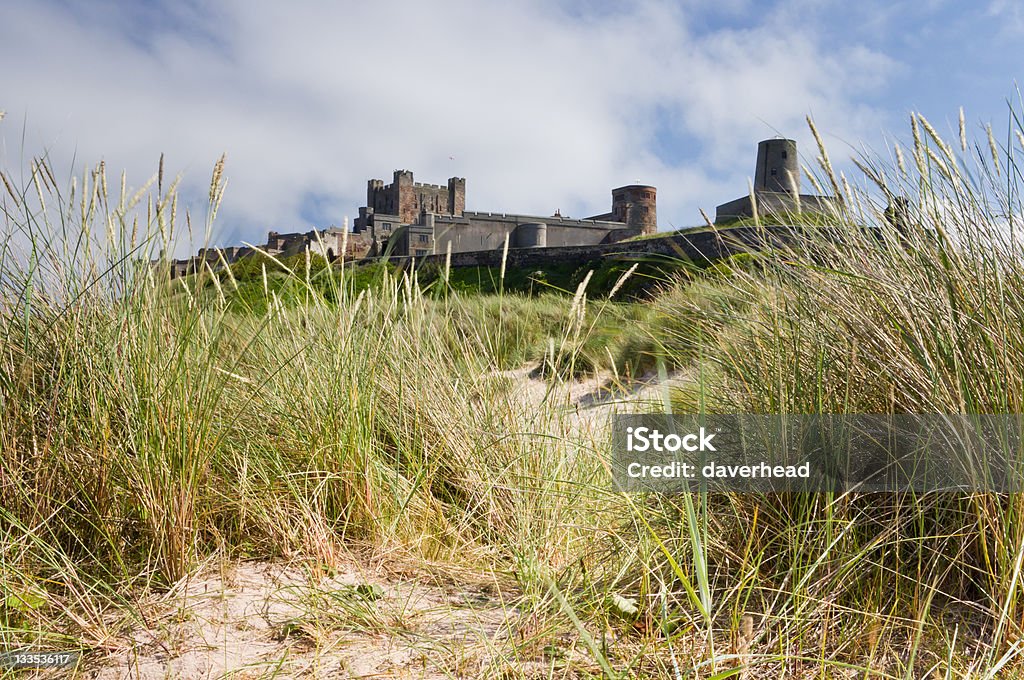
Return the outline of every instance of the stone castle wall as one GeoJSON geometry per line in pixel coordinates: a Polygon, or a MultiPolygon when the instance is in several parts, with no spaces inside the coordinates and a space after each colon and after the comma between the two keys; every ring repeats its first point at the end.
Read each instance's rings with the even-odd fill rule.
{"type": "MultiPolygon", "coordinates": [[[[713,262],[735,254],[757,252],[794,243],[800,232],[800,228],[791,226],[766,226],[762,227],[738,227],[725,230],[694,230],[689,235],[685,232],[634,240],[611,243],[540,248],[509,248],[506,261],[507,268],[543,267],[564,264],[580,265],[604,258],[628,259],[654,257],[667,257],[687,260],[699,263],[713,262]]],[[[452,252],[450,262],[452,267],[497,267],[501,265],[503,252],[500,247],[496,250],[483,250],[467,252],[452,252]]],[[[386,260],[405,268],[415,262],[417,267],[428,265],[445,267],[446,253],[414,257],[393,257],[386,260]]]]}

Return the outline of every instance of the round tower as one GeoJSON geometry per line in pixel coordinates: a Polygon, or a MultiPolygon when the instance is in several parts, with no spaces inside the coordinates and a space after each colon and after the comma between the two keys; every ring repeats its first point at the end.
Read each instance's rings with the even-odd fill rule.
{"type": "Polygon", "coordinates": [[[657,230],[656,197],[656,188],[648,185],[627,185],[612,190],[612,210],[613,220],[624,223],[627,227],[636,228],[643,234],[654,234],[657,230]]]}
{"type": "Polygon", "coordinates": [[[542,248],[547,246],[547,242],[546,236],[547,232],[547,224],[538,222],[520,223],[515,231],[515,243],[516,247],[525,248],[538,247],[542,248]]]}
{"type": "Polygon", "coordinates": [[[800,174],[795,141],[790,139],[768,139],[760,142],[758,146],[757,163],[755,172],[754,191],[762,191],[799,194],[800,186],[800,174]]]}

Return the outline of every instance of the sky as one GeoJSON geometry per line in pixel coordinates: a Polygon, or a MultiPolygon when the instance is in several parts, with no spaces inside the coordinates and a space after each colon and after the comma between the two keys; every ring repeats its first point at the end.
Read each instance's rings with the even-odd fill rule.
{"type": "Polygon", "coordinates": [[[917,110],[954,140],[960,106],[972,132],[989,123],[1004,130],[1024,55],[1024,3],[1014,0],[965,3],[958,0],[781,0],[773,3],[742,0],[564,0],[317,1],[4,0],[0,16],[0,169],[22,179],[32,158],[45,153],[65,180],[103,159],[110,177],[126,170],[129,186],[142,186],[155,172],[162,153],[167,177],[181,175],[182,206],[204,215],[211,169],[224,153],[228,185],[215,226],[215,244],[262,243],[268,230],[287,232],[341,224],[365,203],[367,178],[390,180],[395,169],[410,169],[418,181],[443,185],[451,175],[467,178],[467,210],[582,217],[608,211],[611,188],[635,182],[657,186],[661,230],[701,224],[700,208],[713,216],[715,205],[748,193],[758,141],[779,135],[797,140],[805,164],[817,157],[804,117],[812,115],[838,168],[856,173],[844,160],[863,149],[887,156],[887,140],[908,137],[908,115],[917,110]]]}

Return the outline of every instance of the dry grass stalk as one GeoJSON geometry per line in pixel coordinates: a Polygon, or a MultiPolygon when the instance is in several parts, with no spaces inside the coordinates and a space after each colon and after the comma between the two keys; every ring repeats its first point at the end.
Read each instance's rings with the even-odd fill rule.
{"type": "Polygon", "coordinates": [[[744,614],[741,619],[739,629],[737,633],[737,641],[735,651],[737,657],[736,664],[738,667],[742,667],[739,677],[742,678],[750,677],[751,671],[749,667],[751,660],[750,655],[752,643],[754,639],[753,621],[753,616],[749,614],[744,614]]]}
{"type": "Polygon", "coordinates": [[[966,153],[967,149],[967,141],[965,120],[965,116],[963,107],[960,107],[959,112],[959,134],[961,149],[962,152],[966,153]]]}

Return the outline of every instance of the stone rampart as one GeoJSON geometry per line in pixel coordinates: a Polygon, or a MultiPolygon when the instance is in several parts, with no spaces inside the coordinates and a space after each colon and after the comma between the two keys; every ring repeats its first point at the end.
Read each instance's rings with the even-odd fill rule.
{"type": "MultiPolygon", "coordinates": [[[[603,258],[634,259],[665,257],[683,259],[700,263],[712,262],[739,253],[760,251],[793,243],[801,228],[788,226],[767,226],[758,228],[752,226],[713,230],[694,229],[692,233],[682,232],[623,242],[580,246],[565,246],[541,248],[509,248],[506,266],[512,268],[542,267],[560,264],[582,264],[603,258]]],[[[494,250],[452,252],[451,267],[497,267],[501,265],[502,252],[501,248],[494,250]]],[[[393,257],[388,260],[405,268],[415,258],[418,267],[427,264],[444,266],[446,255],[442,253],[413,258],[409,257],[393,257]]]]}

